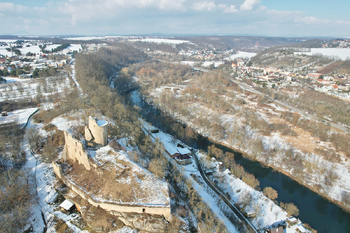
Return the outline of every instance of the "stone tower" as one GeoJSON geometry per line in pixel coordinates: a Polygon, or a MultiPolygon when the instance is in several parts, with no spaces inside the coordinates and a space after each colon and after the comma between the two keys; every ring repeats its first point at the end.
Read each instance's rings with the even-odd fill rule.
{"type": "Polygon", "coordinates": [[[89,125],[85,126],[85,137],[86,141],[90,142],[92,141],[98,145],[99,146],[106,146],[108,143],[108,123],[107,121],[94,119],[90,116],[88,120],[88,124],[89,125]]]}

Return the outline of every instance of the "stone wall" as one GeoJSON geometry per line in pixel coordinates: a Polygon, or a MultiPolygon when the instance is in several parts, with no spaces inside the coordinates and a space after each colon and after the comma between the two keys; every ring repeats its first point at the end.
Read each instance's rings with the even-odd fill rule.
{"type": "Polygon", "coordinates": [[[91,116],[88,119],[88,126],[85,127],[85,139],[88,141],[93,140],[97,145],[102,146],[106,146],[108,143],[108,124],[107,122],[101,125],[98,124],[98,121],[94,120],[91,116]]]}
{"type": "Polygon", "coordinates": [[[56,175],[70,188],[93,206],[101,208],[118,217],[122,213],[137,213],[142,214],[142,213],[154,215],[164,216],[168,221],[171,215],[171,211],[170,206],[162,205],[156,206],[136,205],[118,204],[114,203],[97,201],[86,192],[80,187],[76,184],[65,177],[62,172],[61,166],[55,162],[53,162],[53,168],[56,175]]]}
{"type": "Polygon", "coordinates": [[[62,160],[64,161],[71,160],[76,161],[80,164],[84,165],[87,170],[91,170],[91,165],[89,157],[89,155],[85,150],[83,143],[76,139],[71,135],[64,131],[65,140],[65,144],[62,156],[62,160]]]}

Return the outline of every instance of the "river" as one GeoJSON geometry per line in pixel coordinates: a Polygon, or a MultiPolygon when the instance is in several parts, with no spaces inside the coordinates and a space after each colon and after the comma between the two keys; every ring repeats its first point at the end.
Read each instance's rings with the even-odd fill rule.
{"type": "MultiPolygon", "coordinates": [[[[246,171],[254,175],[260,182],[261,189],[268,187],[274,188],[278,193],[277,201],[286,203],[287,202],[292,202],[299,208],[299,214],[298,218],[303,222],[309,224],[312,228],[316,229],[318,233],[335,233],[350,232],[350,214],[346,212],[336,205],[330,202],[309,189],[301,185],[285,175],[263,165],[261,163],[244,158],[242,154],[230,148],[220,145],[215,144],[207,138],[200,135],[196,135],[196,139],[187,140],[185,143],[192,147],[206,151],[208,146],[214,144],[225,152],[228,151],[235,154],[236,163],[242,165],[246,171]]],[[[165,119],[168,119],[167,124],[176,124],[176,122],[155,108],[140,100],[139,95],[139,91],[135,91],[131,93],[129,100],[140,108],[141,116],[147,121],[166,132],[167,132],[166,128],[170,126],[165,127],[159,124],[165,119]]],[[[173,135],[178,137],[178,135],[173,135]]]]}

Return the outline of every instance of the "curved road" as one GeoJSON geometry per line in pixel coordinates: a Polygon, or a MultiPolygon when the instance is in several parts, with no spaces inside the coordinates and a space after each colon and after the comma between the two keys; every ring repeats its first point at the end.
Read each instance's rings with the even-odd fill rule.
{"type": "Polygon", "coordinates": [[[203,179],[210,188],[223,200],[226,204],[236,215],[241,221],[245,222],[247,227],[251,229],[252,231],[256,233],[258,232],[252,223],[247,219],[245,217],[234,205],[232,205],[230,201],[211,183],[205,174],[197,157],[196,153],[192,149],[191,153],[193,157],[194,157],[199,171],[203,179]]]}

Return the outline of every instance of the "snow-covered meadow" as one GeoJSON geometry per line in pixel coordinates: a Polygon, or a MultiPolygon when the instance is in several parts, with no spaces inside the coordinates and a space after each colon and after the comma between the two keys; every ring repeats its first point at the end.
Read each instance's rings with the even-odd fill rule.
{"type": "Polygon", "coordinates": [[[227,60],[233,60],[237,58],[251,58],[257,55],[258,54],[250,52],[238,51],[237,53],[230,56],[224,59],[227,60]]]}
{"type": "Polygon", "coordinates": [[[152,38],[149,38],[145,39],[134,39],[128,40],[133,42],[136,41],[152,43],[158,43],[171,44],[175,44],[190,43],[190,41],[185,40],[169,39],[160,39],[152,38]]]}
{"type": "MultiPolygon", "coordinates": [[[[18,49],[24,57],[27,53],[42,54],[44,54],[39,46],[43,46],[45,44],[44,43],[40,41],[31,41],[23,44],[23,47],[18,49]]],[[[0,55],[7,56],[12,56],[12,52],[6,50],[10,48],[10,44],[13,48],[17,45],[14,42],[17,40],[0,40],[0,42],[4,42],[8,44],[7,46],[0,46],[0,55]]],[[[66,48],[68,50],[72,52],[75,51],[79,51],[80,48],[81,50],[81,44],[71,44],[70,46],[66,48]]],[[[61,45],[62,44],[46,44],[45,50],[50,51],[52,50],[50,49],[54,49],[61,45]]]]}
{"type": "Polygon", "coordinates": [[[350,58],[350,48],[311,48],[311,52],[295,52],[295,54],[299,54],[312,55],[322,54],[324,56],[335,58],[339,58],[342,60],[349,60],[350,58]]]}

